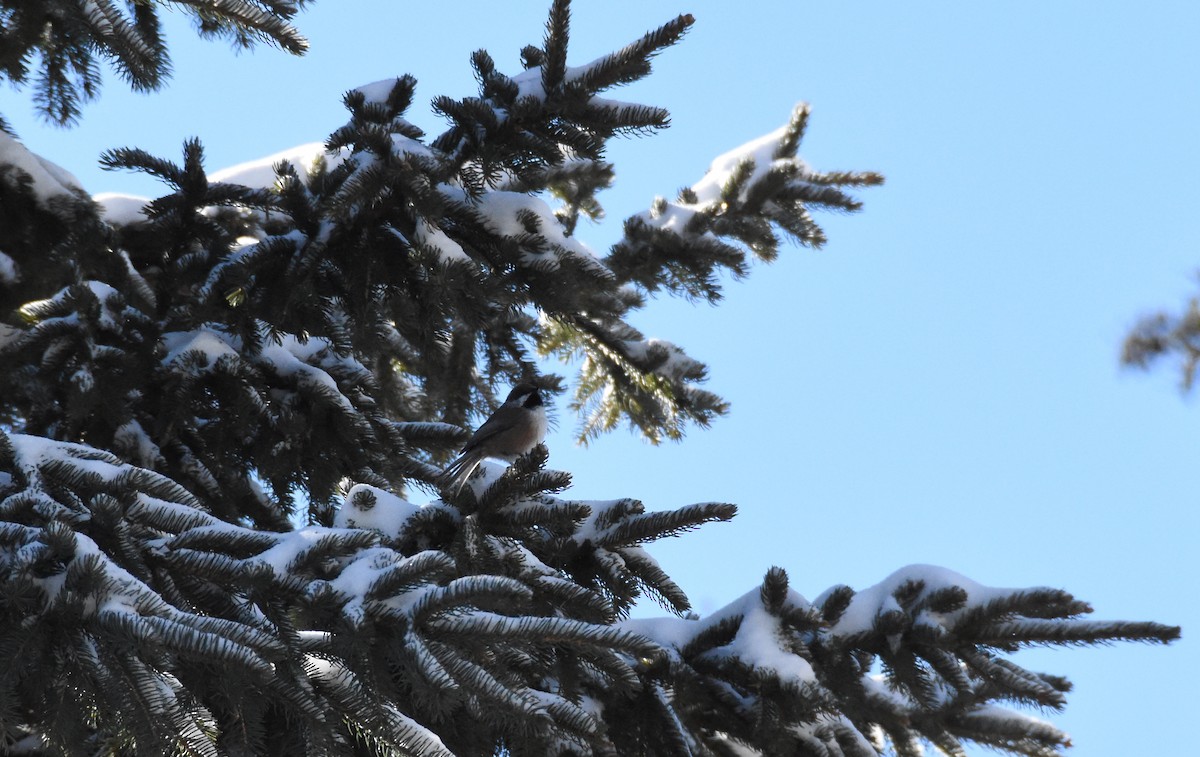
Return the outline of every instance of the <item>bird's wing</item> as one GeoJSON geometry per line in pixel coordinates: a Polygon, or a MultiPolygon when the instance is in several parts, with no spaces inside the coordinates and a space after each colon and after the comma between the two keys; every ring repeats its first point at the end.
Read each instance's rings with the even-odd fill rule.
{"type": "Polygon", "coordinates": [[[484,424],[480,426],[462,448],[464,454],[473,450],[508,427],[507,414],[503,408],[490,417],[484,424]]]}

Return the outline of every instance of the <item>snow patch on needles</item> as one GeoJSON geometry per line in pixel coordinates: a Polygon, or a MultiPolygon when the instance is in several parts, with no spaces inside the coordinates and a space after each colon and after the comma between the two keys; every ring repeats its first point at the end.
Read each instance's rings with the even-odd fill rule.
{"type": "Polygon", "coordinates": [[[335,516],[334,526],[341,528],[360,528],[378,531],[386,536],[394,538],[400,535],[409,518],[421,510],[420,506],[413,504],[396,495],[379,488],[364,484],[359,484],[352,487],[347,493],[343,503],[335,516]]]}
{"type": "Polygon", "coordinates": [[[407,136],[402,134],[391,134],[393,153],[399,156],[410,155],[414,155],[426,158],[437,159],[439,154],[419,140],[407,136]]]}
{"type": "Polygon", "coordinates": [[[474,200],[474,204],[486,228],[503,237],[538,237],[546,242],[546,249],[538,249],[530,245],[523,245],[522,261],[528,264],[543,265],[557,268],[560,260],[572,258],[594,270],[611,275],[607,268],[600,264],[594,252],[585,244],[576,238],[566,235],[564,227],[548,204],[537,197],[516,192],[498,191],[488,191],[474,200]]]}
{"type": "Polygon", "coordinates": [[[682,235],[689,233],[694,218],[699,214],[723,211],[727,203],[741,203],[746,201],[752,189],[773,171],[779,171],[790,177],[789,182],[808,183],[806,177],[813,176],[811,167],[801,158],[783,153],[791,125],[786,125],[735,148],[715,158],[704,176],[672,202],[660,197],[651,209],[642,212],[633,217],[652,227],[682,235]],[[737,196],[727,201],[724,196],[726,188],[736,174],[740,179],[737,196]],[[689,193],[693,196],[685,201],[682,196],[689,193]],[[739,175],[748,168],[749,173],[739,175]]]}
{"type": "MultiPolygon", "coordinates": [[[[354,358],[337,354],[328,340],[318,337],[302,339],[290,334],[271,335],[256,353],[245,351],[241,338],[227,333],[214,324],[207,324],[191,331],[164,333],[161,342],[166,355],[162,360],[163,365],[203,372],[212,370],[221,359],[236,359],[255,365],[274,377],[294,381],[296,390],[309,390],[347,409],[353,409],[350,400],[343,394],[335,375],[349,381],[360,380],[370,375],[367,369],[354,358]]],[[[263,323],[263,334],[267,337],[267,328],[263,323]]]]}
{"type": "Polygon", "coordinates": [[[342,393],[335,378],[320,367],[311,364],[307,361],[331,356],[328,341],[317,338],[310,338],[304,342],[291,335],[284,335],[279,343],[269,343],[264,346],[255,361],[268,364],[277,376],[295,378],[299,385],[322,389],[344,409],[353,410],[351,403],[342,393]]]}
{"type": "Polygon", "coordinates": [[[687,356],[681,348],[671,342],[654,338],[638,341],[626,341],[622,343],[627,355],[637,364],[674,381],[681,381],[704,369],[703,364],[687,356]]]}
{"type": "Polygon", "coordinates": [[[186,356],[196,356],[201,362],[201,367],[209,368],[221,358],[227,356],[238,357],[241,347],[241,340],[214,328],[204,326],[187,332],[165,332],[161,340],[167,354],[162,361],[164,365],[171,365],[186,356]]]}
{"type": "MultiPolygon", "coordinates": [[[[831,630],[836,635],[850,636],[871,631],[878,616],[891,612],[901,612],[902,608],[895,596],[898,589],[909,583],[924,583],[920,596],[926,596],[934,591],[956,587],[966,592],[967,600],[962,609],[943,615],[924,610],[925,619],[939,626],[972,608],[1013,594],[1016,590],[987,587],[951,570],[937,566],[916,564],[899,569],[882,581],[855,594],[846,609],[831,630]]],[[[818,606],[823,605],[829,591],[815,601],[818,606]]]]}
{"type": "Polygon", "coordinates": [[[439,227],[420,220],[415,226],[413,236],[416,243],[436,253],[443,263],[460,262],[470,261],[470,257],[457,242],[452,239],[439,227]]]}
{"type": "Polygon", "coordinates": [[[83,189],[77,178],[61,167],[29,150],[15,138],[0,129],[0,168],[11,166],[27,174],[32,181],[32,189],[38,200],[44,203],[55,197],[66,196],[74,196],[83,189]]]}
{"type": "MultiPolygon", "coordinates": [[[[813,685],[819,682],[809,661],[783,648],[782,630],[779,617],[764,606],[760,590],[754,589],[728,605],[702,619],[673,618],[629,619],[617,625],[624,630],[646,637],[663,647],[677,654],[702,633],[730,619],[741,619],[736,635],[726,644],[706,652],[702,656],[716,659],[731,657],[752,668],[775,673],[782,680],[801,685],[813,685]]],[[[809,608],[808,602],[794,590],[788,589],[787,605],[802,609],[809,608]]]]}
{"type": "Polygon", "coordinates": [[[345,159],[345,155],[340,152],[327,152],[323,142],[313,142],[287,149],[262,158],[235,165],[209,174],[208,179],[210,183],[224,183],[235,184],[252,188],[273,188],[278,180],[274,166],[281,162],[289,162],[300,176],[306,176],[318,159],[324,159],[329,167],[333,168],[345,159]]]}
{"type": "Polygon", "coordinates": [[[20,279],[18,267],[14,259],[5,253],[0,252],[0,283],[11,285],[16,283],[20,279]]]}
{"type": "Polygon", "coordinates": [[[149,198],[121,193],[107,192],[97,194],[92,196],[93,201],[99,206],[102,219],[111,225],[121,226],[147,222],[146,207],[151,201],[149,198]]]}
{"type": "MultiPolygon", "coordinates": [[[[517,85],[518,91],[517,99],[524,97],[533,97],[539,100],[545,100],[547,95],[543,82],[543,66],[534,66],[512,77],[511,80],[517,85]]],[[[579,66],[566,66],[562,83],[568,84],[580,78],[595,62],[579,66]]]]}
{"type": "Polygon", "coordinates": [[[714,159],[704,177],[691,187],[698,199],[699,207],[722,203],[722,191],[728,181],[741,166],[748,161],[753,161],[753,171],[743,184],[740,199],[744,199],[746,191],[760,180],[774,167],[796,165],[806,170],[808,165],[798,158],[776,158],[776,152],[789,127],[784,126],[731,150],[714,159]]]}
{"type": "MultiPolygon", "coordinates": [[[[544,101],[547,95],[543,82],[543,67],[539,65],[524,70],[510,79],[517,85],[518,91],[517,98],[532,97],[544,101]]],[[[595,67],[608,62],[613,56],[606,55],[579,66],[565,66],[562,85],[569,86],[584,77],[595,67]]],[[[626,104],[615,101],[608,101],[620,107],[626,104]]],[[[593,100],[601,99],[593,97],[593,100]]]]}
{"type": "MultiPolygon", "coordinates": [[[[782,648],[782,630],[780,620],[763,605],[760,591],[756,589],[749,592],[727,609],[736,609],[742,616],[742,622],[736,636],[722,651],[757,669],[774,671],[782,680],[803,684],[816,684],[818,680],[809,662],[798,655],[782,648]]],[[[793,591],[796,602],[801,606],[807,606],[807,602],[793,591]]]]}
{"type": "Polygon", "coordinates": [[[362,93],[366,102],[371,103],[386,103],[397,81],[397,78],[388,78],[357,87],[353,90],[362,93]]]}

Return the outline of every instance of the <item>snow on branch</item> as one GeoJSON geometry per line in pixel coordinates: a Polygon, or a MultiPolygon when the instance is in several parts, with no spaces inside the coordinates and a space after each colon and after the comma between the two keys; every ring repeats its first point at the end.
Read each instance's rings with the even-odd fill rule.
{"type": "MultiPolygon", "coordinates": [[[[599,721],[567,696],[507,671],[505,661],[518,654],[533,663],[553,649],[573,648],[598,686],[627,690],[638,685],[627,660],[656,654],[657,646],[608,623],[612,613],[600,613],[595,622],[553,613],[540,618],[527,613],[551,597],[595,615],[590,603],[556,585],[540,583],[558,574],[510,539],[493,540],[519,558],[514,576],[463,573],[452,551],[426,550],[405,555],[388,546],[408,531],[439,524],[397,496],[363,485],[348,492],[341,527],[269,532],[223,522],[205,511],[200,501],[168,479],[91,448],[16,434],[0,436],[0,565],[6,586],[38,599],[29,609],[26,633],[57,623],[65,612],[86,624],[100,655],[82,655],[77,674],[99,682],[110,675],[109,646],[134,643],[152,656],[127,659],[154,686],[140,684],[111,693],[155,710],[174,707],[178,716],[213,718],[213,713],[191,713],[164,696],[185,657],[231,666],[252,691],[318,717],[326,707],[385,741],[415,738],[437,755],[436,741],[410,715],[369,694],[363,683],[375,674],[345,651],[362,634],[399,634],[405,641],[390,650],[392,670],[408,669],[400,680],[437,682],[431,695],[485,697],[489,705],[539,719],[553,738],[569,740],[599,732],[599,721]],[[297,667],[289,662],[301,651],[306,663],[297,667]],[[502,660],[492,658],[496,649],[507,649],[502,660]],[[150,576],[163,591],[150,588],[150,576]]],[[[529,535],[542,530],[532,511],[513,502],[529,535]]],[[[70,646],[73,638],[53,639],[54,644],[70,646]]]]}
{"type": "Polygon", "coordinates": [[[235,184],[251,188],[268,189],[276,185],[279,173],[276,168],[282,164],[290,165],[299,175],[306,176],[318,161],[322,161],[327,168],[337,167],[345,158],[345,154],[339,151],[328,151],[324,143],[313,142],[286,149],[273,154],[212,172],[208,176],[208,180],[213,183],[235,184]]]}
{"type": "Polygon", "coordinates": [[[768,262],[776,257],[781,238],[776,230],[804,245],[820,248],[827,238],[809,214],[814,209],[853,212],[862,205],[842,188],[881,185],[883,177],[873,172],[818,172],[796,154],[810,115],[807,104],[798,106],[788,124],[715,158],[702,180],[682,190],[674,202],[658,197],[649,210],[626,219],[625,237],[614,246],[607,261],[620,278],[652,292],[660,288],[713,302],[720,298],[721,287],[716,275],[722,267],[738,278],[747,274],[746,252],[768,262]]]}
{"type": "Polygon", "coordinates": [[[0,180],[9,183],[18,183],[27,182],[39,202],[47,206],[53,198],[63,197],[74,198],[81,196],[83,190],[78,180],[66,170],[31,151],[13,136],[0,129],[0,180]]]}
{"type": "MultiPolygon", "coordinates": [[[[1086,621],[1090,607],[1059,590],[989,588],[945,569],[912,565],[861,591],[835,586],[812,603],[789,587],[786,572],[772,568],[760,587],[710,615],[614,621],[640,592],[669,596],[673,586],[640,545],[733,512],[729,505],[698,505],[668,513],[649,513],[635,500],[572,502],[545,493],[557,485],[541,448],[507,468],[491,464],[452,501],[417,505],[374,486],[350,488],[334,528],[312,526],[278,534],[221,522],[172,481],[90,448],[19,435],[0,438],[0,556],[7,582],[41,598],[30,610],[34,629],[68,611],[93,624],[96,645],[132,642],[168,657],[128,662],[156,683],[118,692],[180,718],[213,718],[191,710],[174,695],[174,660],[197,657],[234,665],[254,690],[287,698],[293,708],[336,711],[382,739],[420,736],[429,723],[366,696],[370,669],[346,651],[363,635],[400,635],[404,643],[387,647],[389,670],[403,670],[405,686],[421,686],[451,712],[462,697],[479,697],[513,717],[537,719],[552,739],[592,739],[601,719],[628,718],[627,731],[610,735],[618,751],[623,737],[650,744],[659,737],[719,744],[755,744],[761,754],[811,751],[866,756],[891,744],[898,754],[916,755],[923,741],[954,754],[968,741],[1031,754],[1052,754],[1067,741],[1059,729],[1006,705],[1060,708],[1069,685],[1063,678],[1025,670],[1003,655],[1028,643],[1089,644],[1118,638],[1164,642],[1178,637],[1179,629],[1148,623],[1086,621]],[[562,680],[543,679],[550,648],[576,655],[555,658],[562,680]],[[165,596],[149,588],[149,575],[172,582],[165,596]],[[304,656],[300,667],[284,663],[296,653],[304,656]],[[595,596],[613,603],[606,612],[595,596]]],[[[94,659],[78,674],[101,676],[104,659],[94,659]]]]}
{"type": "Polygon", "coordinates": [[[703,704],[680,715],[715,739],[777,746],[774,754],[801,748],[838,754],[871,754],[884,748],[883,736],[900,755],[918,754],[923,740],[950,754],[959,754],[965,741],[1032,754],[1052,754],[1068,743],[1065,734],[1036,717],[1002,706],[1000,702],[1059,709],[1070,684],[1060,677],[1031,672],[1000,655],[1028,644],[1088,644],[1117,639],[1165,642],[1178,638],[1179,629],[1158,624],[1078,620],[1090,607],[1055,589],[1016,590],[987,587],[943,568],[919,565],[903,568],[876,585],[858,592],[836,586],[811,603],[787,587],[787,575],[777,568],[769,572],[763,586],[706,617],[625,620],[620,626],[658,642],[669,654],[650,668],[676,687],[705,691],[728,708],[722,718],[705,717],[703,704]]]}

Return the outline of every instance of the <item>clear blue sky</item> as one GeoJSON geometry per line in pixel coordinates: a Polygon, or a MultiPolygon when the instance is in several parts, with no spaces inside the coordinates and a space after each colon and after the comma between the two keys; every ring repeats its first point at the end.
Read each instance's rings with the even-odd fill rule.
{"type": "MultiPolygon", "coordinates": [[[[696,14],[696,27],[683,43],[659,57],[653,78],[614,96],[668,107],[675,125],[661,136],[616,143],[617,187],[604,197],[611,219],[579,234],[599,250],[617,238],[621,219],[700,177],[713,156],[781,125],[798,99],[815,109],[802,154],[818,168],[881,170],[889,183],[866,193],[863,214],[821,218],[832,241],[823,251],[787,248],[781,260],[730,286],[720,308],[659,302],[638,321],[647,333],[677,342],[712,367],[710,386],[733,402],[732,415],[677,445],[654,448],[623,432],[573,449],[573,420],[561,411],[550,462],[575,474],[579,498],[637,496],[656,509],[715,499],[740,504],[740,517],[651,549],[705,612],[756,586],[770,564],[786,567],[797,590],[811,598],[836,582],[862,589],[907,563],[938,563],[992,586],[1060,586],[1093,603],[1100,618],[1151,619],[1184,625],[1184,641],[1166,649],[1134,646],[1021,653],[1029,667],[1067,675],[1078,685],[1065,714],[1052,717],[1072,734],[1080,757],[1192,753],[1200,570],[1197,500],[1200,407],[1179,395],[1174,373],[1139,374],[1118,368],[1119,342],[1141,312],[1178,305],[1195,289],[1193,272],[1200,259],[1200,150],[1200,4],[1189,2],[738,2],[699,0],[685,4],[576,0],[572,65],[589,61],[683,11],[696,14]]],[[[130,95],[115,76],[72,131],[43,127],[31,118],[27,94],[5,90],[0,107],[31,148],[74,172],[90,191],[160,192],[148,178],[99,172],[95,160],[106,147],[134,145],[177,160],[184,137],[203,137],[210,171],[324,137],[345,120],[339,95],[351,87],[407,72],[420,81],[412,119],[435,134],[441,126],[424,105],[433,95],[473,92],[468,54],[481,46],[515,73],[521,45],[540,41],[547,2],[425,4],[323,0],[298,20],[313,46],[304,60],[266,49],[235,58],[222,44],[195,42],[180,24],[171,31],[177,73],[166,92],[130,95]]]]}

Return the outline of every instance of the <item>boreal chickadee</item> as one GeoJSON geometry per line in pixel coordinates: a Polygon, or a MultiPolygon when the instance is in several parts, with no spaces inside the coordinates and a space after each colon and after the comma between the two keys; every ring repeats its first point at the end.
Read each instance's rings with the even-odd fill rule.
{"type": "Polygon", "coordinates": [[[438,479],[439,487],[458,492],[484,458],[497,458],[510,463],[542,442],[547,430],[547,420],[540,389],[532,383],[522,382],[513,387],[505,401],[476,431],[464,446],[461,456],[449,465],[438,479]]]}

